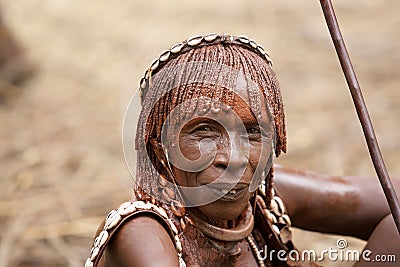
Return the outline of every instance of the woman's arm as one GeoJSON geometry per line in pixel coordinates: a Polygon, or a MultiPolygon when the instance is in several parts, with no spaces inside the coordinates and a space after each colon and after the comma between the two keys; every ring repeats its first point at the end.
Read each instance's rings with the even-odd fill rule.
{"type": "MultiPolygon", "coordinates": [[[[349,235],[367,240],[380,221],[390,213],[388,205],[378,180],[373,178],[357,177],[338,177],[326,176],[310,172],[296,170],[274,165],[275,173],[275,179],[274,186],[286,205],[294,226],[305,229],[316,231],[336,234],[349,235]]],[[[396,180],[395,187],[399,188],[399,184],[396,180]]]]}
{"type": "Polygon", "coordinates": [[[138,216],[126,222],[118,229],[116,233],[111,239],[105,251],[105,254],[103,258],[104,262],[100,266],[126,267],[131,266],[139,266],[144,267],[149,266],[179,266],[177,254],[175,247],[169,235],[162,225],[154,218],[150,216],[138,216]]]}

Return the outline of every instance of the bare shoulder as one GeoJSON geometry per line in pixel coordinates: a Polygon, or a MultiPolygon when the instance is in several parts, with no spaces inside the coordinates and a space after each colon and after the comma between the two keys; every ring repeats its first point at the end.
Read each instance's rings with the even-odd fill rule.
{"type": "Polygon", "coordinates": [[[142,215],[140,216],[134,217],[123,223],[111,239],[105,251],[107,266],[117,266],[121,267],[136,266],[179,266],[178,259],[174,243],[172,241],[167,231],[161,223],[157,219],[150,215],[142,215]]]}

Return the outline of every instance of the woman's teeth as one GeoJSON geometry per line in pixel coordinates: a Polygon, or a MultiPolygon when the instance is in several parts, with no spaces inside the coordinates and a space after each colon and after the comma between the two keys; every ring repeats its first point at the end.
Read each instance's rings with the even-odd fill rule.
{"type": "Polygon", "coordinates": [[[220,191],[224,194],[229,194],[227,193],[232,194],[236,194],[236,190],[234,189],[230,190],[226,190],[224,189],[220,191]]]}

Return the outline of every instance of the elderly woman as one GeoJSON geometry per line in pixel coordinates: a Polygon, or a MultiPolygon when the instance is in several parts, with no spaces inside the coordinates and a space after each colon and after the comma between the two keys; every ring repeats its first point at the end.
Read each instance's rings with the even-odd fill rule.
{"type": "Polygon", "coordinates": [[[137,129],[136,146],[138,156],[135,183],[135,198],[112,211],[98,230],[90,256],[86,262],[86,266],[315,266],[316,264],[288,257],[295,249],[291,239],[290,225],[317,231],[350,235],[365,239],[371,238],[370,248],[380,244],[380,251],[398,251],[398,238],[383,195],[378,192],[376,183],[365,184],[362,178],[336,178],[295,171],[272,165],[273,158],[286,151],[286,134],[282,99],[277,79],[271,68],[272,62],[264,48],[253,40],[243,36],[209,34],[204,36],[196,36],[175,45],[157,58],[146,72],[140,83],[142,108],[137,129]],[[396,235],[396,246],[382,246],[381,239],[396,235]],[[277,254],[267,253],[272,250],[282,252],[277,254]],[[374,201],[369,201],[368,196],[374,196],[374,201]]]}

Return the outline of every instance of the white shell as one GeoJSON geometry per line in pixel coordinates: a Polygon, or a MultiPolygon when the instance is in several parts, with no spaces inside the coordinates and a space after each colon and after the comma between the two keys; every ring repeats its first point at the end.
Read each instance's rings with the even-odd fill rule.
{"type": "MultiPolygon", "coordinates": [[[[272,196],[275,196],[275,189],[273,188],[271,188],[271,192],[272,196]]],[[[263,180],[264,184],[265,186],[265,183],[263,180]]]]}
{"type": "Polygon", "coordinates": [[[187,44],[190,46],[196,46],[201,43],[201,42],[203,38],[203,36],[199,35],[191,37],[187,40],[187,44]]]}
{"type": "Polygon", "coordinates": [[[155,211],[163,217],[163,218],[167,219],[168,217],[167,213],[166,212],[163,208],[159,207],[157,207],[157,206],[153,208],[154,210],[155,211]]]}
{"type": "Polygon", "coordinates": [[[233,42],[234,38],[231,34],[227,34],[223,35],[224,42],[233,42]]]}
{"type": "Polygon", "coordinates": [[[249,42],[250,46],[254,48],[255,50],[257,47],[257,43],[252,39],[250,39],[249,42]]]}
{"type": "Polygon", "coordinates": [[[180,265],[178,266],[182,267],[186,267],[186,264],[182,257],[182,255],[178,255],[179,259],[179,263],[180,265]]]}
{"type": "Polygon", "coordinates": [[[110,223],[113,219],[116,214],[118,214],[116,210],[111,210],[106,217],[104,225],[104,228],[102,229],[107,230],[110,223]]]}
{"type": "Polygon", "coordinates": [[[119,212],[120,215],[123,216],[133,213],[135,210],[136,212],[136,209],[135,204],[134,206],[131,202],[130,205],[119,212]]]}
{"type": "Polygon", "coordinates": [[[208,42],[211,42],[215,40],[218,36],[218,35],[214,33],[210,33],[212,34],[209,34],[205,36],[204,35],[204,40],[208,42]]]}
{"type": "Polygon", "coordinates": [[[173,222],[169,219],[168,220],[168,221],[172,230],[175,235],[179,234],[178,233],[178,231],[176,227],[173,222]]]}
{"type": "Polygon", "coordinates": [[[179,53],[182,49],[184,47],[184,43],[178,43],[176,44],[170,49],[171,53],[179,53]]]}
{"type": "Polygon", "coordinates": [[[279,210],[281,214],[285,213],[285,207],[283,202],[280,197],[276,196],[274,196],[273,199],[277,202],[279,210]]]}
{"type": "Polygon", "coordinates": [[[153,71],[157,69],[159,65],[159,61],[160,60],[157,59],[153,60],[153,61],[151,65],[150,69],[153,71]]]}
{"type": "Polygon", "coordinates": [[[277,223],[277,219],[276,219],[275,215],[274,215],[267,210],[266,211],[267,217],[269,221],[273,224],[277,223]]]}
{"type": "Polygon", "coordinates": [[[88,258],[85,263],[84,267],[93,267],[93,263],[90,258],[88,258]]]}
{"type": "Polygon", "coordinates": [[[273,198],[272,200],[271,198],[271,204],[270,202],[271,209],[269,210],[276,214],[279,215],[281,215],[278,205],[276,202],[277,201],[273,198]]]}
{"type": "Polygon", "coordinates": [[[140,85],[140,89],[143,89],[141,90],[146,89],[147,85],[146,79],[142,78],[140,85]]]}
{"type": "Polygon", "coordinates": [[[117,209],[118,214],[119,213],[123,210],[131,205],[131,202],[126,202],[122,203],[117,209]]]}
{"type": "Polygon", "coordinates": [[[144,204],[144,202],[140,200],[138,201],[133,202],[133,206],[134,204],[137,208],[138,207],[144,204]]]}
{"type": "Polygon", "coordinates": [[[119,214],[115,214],[114,216],[109,218],[106,222],[107,228],[105,229],[109,230],[116,226],[120,221],[121,219],[121,215],[119,214]]]}
{"type": "Polygon", "coordinates": [[[182,245],[180,241],[178,236],[175,236],[176,249],[179,253],[182,252],[182,245]]]}
{"type": "Polygon", "coordinates": [[[245,44],[248,44],[249,42],[249,38],[245,35],[240,35],[239,37],[238,35],[238,39],[241,43],[245,44]]]}
{"type": "Polygon", "coordinates": [[[90,260],[93,261],[97,256],[99,252],[99,247],[95,247],[94,249],[93,247],[93,251],[92,249],[90,260]]]}
{"type": "Polygon", "coordinates": [[[134,203],[136,208],[139,209],[149,210],[153,207],[151,206],[156,206],[150,203],[144,203],[143,201],[139,201],[134,203]]]}
{"type": "Polygon", "coordinates": [[[151,71],[150,70],[146,70],[144,78],[147,80],[149,80],[151,75],[151,71]]]}
{"type": "Polygon", "coordinates": [[[282,218],[282,222],[283,220],[285,225],[286,224],[290,226],[291,226],[291,221],[289,216],[285,214],[281,216],[280,221],[282,218]]]}
{"type": "Polygon", "coordinates": [[[171,52],[169,50],[165,50],[167,51],[162,52],[159,57],[159,60],[162,62],[164,62],[168,60],[170,56],[171,52]]]}
{"type": "Polygon", "coordinates": [[[259,187],[259,191],[262,196],[265,197],[266,197],[266,192],[264,183],[263,185],[262,183],[259,187]]]}
{"type": "Polygon", "coordinates": [[[270,64],[272,67],[273,61],[272,60],[267,53],[264,55],[266,59],[270,64]]]}
{"type": "Polygon", "coordinates": [[[264,47],[262,45],[258,45],[257,48],[258,51],[263,55],[267,54],[266,53],[264,47]]]}
{"type": "Polygon", "coordinates": [[[279,229],[276,225],[272,225],[272,229],[279,235],[280,234],[280,230],[279,229]]]}
{"type": "Polygon", "coordinates": [[[94,241],[94,243],[93,247],[99,247],[100,240],[100,236],[97,236],[94,241]]]}
{"type": "Polygon", "coordinates": [[[98,237],[99,238],[98,241],[98,245],[96,246],[101,247],[106,243],[106,242],[109,236],[109,233],[107,231],[104,231],[100,232],[100,233],[98,237]]]}
{"type": "Polygon", "coordinates": [[[106,221],[110,218],[114,216],[116,213],[117,215],[117,211],[115,210],[111,210],[106,217],[106,221]]]}

